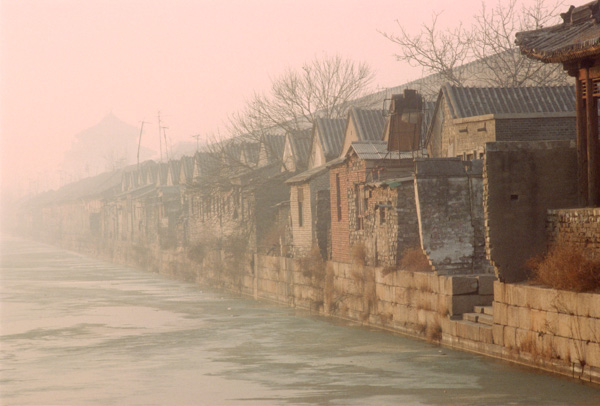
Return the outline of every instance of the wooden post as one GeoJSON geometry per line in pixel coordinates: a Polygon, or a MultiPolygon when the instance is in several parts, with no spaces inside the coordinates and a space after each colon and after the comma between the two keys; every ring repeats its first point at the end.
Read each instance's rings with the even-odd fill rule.
{"type": "Polygon", "coordinates": [[[600,186],[600,182],[598,144],[598,122],[597,101],[594,95],[593,83],[590,77],[589,69],[586,69],[586,105],[587,127],[587,146],[588,168],[588,206],[597,208],[600,204],[600,196],[599,192],[600,186]]]}
{"type": "MultiPolygon", "coordinates": [[[[577,119],[576,123],[577,133],[577,182],[578,198],[580,206],[587,206],[588,202],[588,194],[587,161],[587,141],[586,137],[587,125],[585,101],[583,97],[582,80],[584,80],[583,75],[576,75],[576,113],[577,119]]],[[[587,79],[587,73],[585,77],[587,79]]]]}

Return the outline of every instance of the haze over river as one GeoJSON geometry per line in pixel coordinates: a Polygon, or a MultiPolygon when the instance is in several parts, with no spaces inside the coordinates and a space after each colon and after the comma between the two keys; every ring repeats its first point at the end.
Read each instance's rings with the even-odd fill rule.
{"type": "Polygon", "coordinates": [[[8,405],[35,404],[77,405],[198,404],[600,404],[600,389],[566,379],[540,374],[504,363],[353,325],[266,303],[167,279],[160,275],[110,264],[42,244],[4,237],[1,242],[0,403],[8,405]]]}

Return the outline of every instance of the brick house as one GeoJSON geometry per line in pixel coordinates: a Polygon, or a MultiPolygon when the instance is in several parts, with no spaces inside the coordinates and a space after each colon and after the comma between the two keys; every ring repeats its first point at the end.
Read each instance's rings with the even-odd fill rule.
{"type": "Polygon", "coordinates": [[[445,84],[439,92],[431,124],[426,137],[426,146],[429,156],[434,158],[453,157],[460,157],[466,160],[479,159],[483,157],[486,143],[500,141],[532,141],[569,139],[574,138],[576,125],[574,88],[570,86],[547,86],[512,88],[490,87],[462,87],[445,84]]]}
{"type": "Polygon", "coordinates": [[[281,167],[284,138],[277,136],[264,137],[258,149],[253,143],[233,143],[217,153],[200,152],[196,154],[192,182],[186,184],[184,193],[185,209],[181,221],[186,223],[188,245],[209,244],[226,245],[234,240],[244,239],[250,251],[266,251],[272,249],[274,244],[278,246],[281,242],[276,230],[279,225],[275,225],[272,220],[277,217],[280,203],[287,201],[289,194],[288,188],[283,182],[290,174],[281,172],[281,167]],[[258,161],[256,166],[241,165],[241,158],[258,161]],[[234,157],[236,162],[230,162],[234,157]]]}
{"type": "Polygon", "coordinates": [[[292,251],[295,256],[300,256],[310,251],[314,244],[318,246],[323,258],[329,258],[330,227],[329,174],[325,163],[339,156],[344,135],[345,119],[334,119],[318,118],[313,125],[308,162],[308,169],[286,181],[290,188],[290,211],[293,247],[292,251]]]}
{"type": "MultiPolygon", "coordinates": [[[[386,141],[360,141],[352,142],[345,156],[328,163],[330,181],[332,260],[340,262],[351,262],[352,245],[366,242],[365,226],[369,220],[369,200],[368,189],[364,184],[389,179],[406,177],[413,168],[413,162],[412,153],[388,152],[386,141]]],[[[372,243],[371,252],[367,252],[367,257],[376,258],[372,243]]]]}

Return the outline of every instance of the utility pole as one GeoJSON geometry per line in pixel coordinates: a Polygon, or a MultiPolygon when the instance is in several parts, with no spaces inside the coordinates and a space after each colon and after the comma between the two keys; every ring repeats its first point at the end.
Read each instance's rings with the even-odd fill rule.
{"type": "Polygon", "coordinates": [[[162,148],[162,143],[161,130],[161,126],[160,111],[158,111],[158,131],[159,141],[160,157],[160,161],[161,163],[163,159],[162,148]]]}
{"type": "Polygon", "coordinates": [[[201,134],[194,134],[196,135],[192,135],[191,137],[196,139],[197,147],[196,152],[200,151],[199,150],[199,139],[201,136],[201,134]]]}
{"type": "Polygon", "coordinates": [[[164,141],[165,145],[165,155],[168,163],[170,160],[169,151],[166,133],[166,129],[168,129],[168,127],[163,126],[161,128],[163,132],[164,141]]]}
{"type": "MultiPolygon", "coordinates": [[[[141,122],[141,126],[138,143],[137,157],[137,161],[138,171],[139,171],[140,158],[140,154],[141,142],[144,124],[148,122],[142,121],[141,122]]],[[[149,122],[148,124],[150,124],[149,122]]]]}

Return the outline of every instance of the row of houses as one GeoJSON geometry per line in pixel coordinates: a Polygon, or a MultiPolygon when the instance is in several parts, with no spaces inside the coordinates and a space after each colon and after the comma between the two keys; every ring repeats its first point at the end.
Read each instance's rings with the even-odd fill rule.
{"type": "Polygon", "coordinates": [[[436,102],[428,102],[416,91],[407,89],[389,99],[385,109],[350,108],[345,118],[317,118],[311,127],[300,133],[264,135],[254,141],[244,138],[228,140],[170,162],[145,162],[69,185],[57,191],[41,195],[29,202],[24,227],[47,237],[84,241],[124,241],[141,249],[190,249],[200,246],[285,256],[302,257],[318,251],[322,258],[340,262],[352,262],[353,251],[359,247],[368,265],[397,267],[405,250],[419,248],[424,251],[433,267],[438,273],[486,273],[494,269],[486,255],[482,161],[488,144],[511,141],[566,140],[575,137],[575,91],[571,86],[507,88],[459,87],[447,84],[441,87],[436,102]]]}

